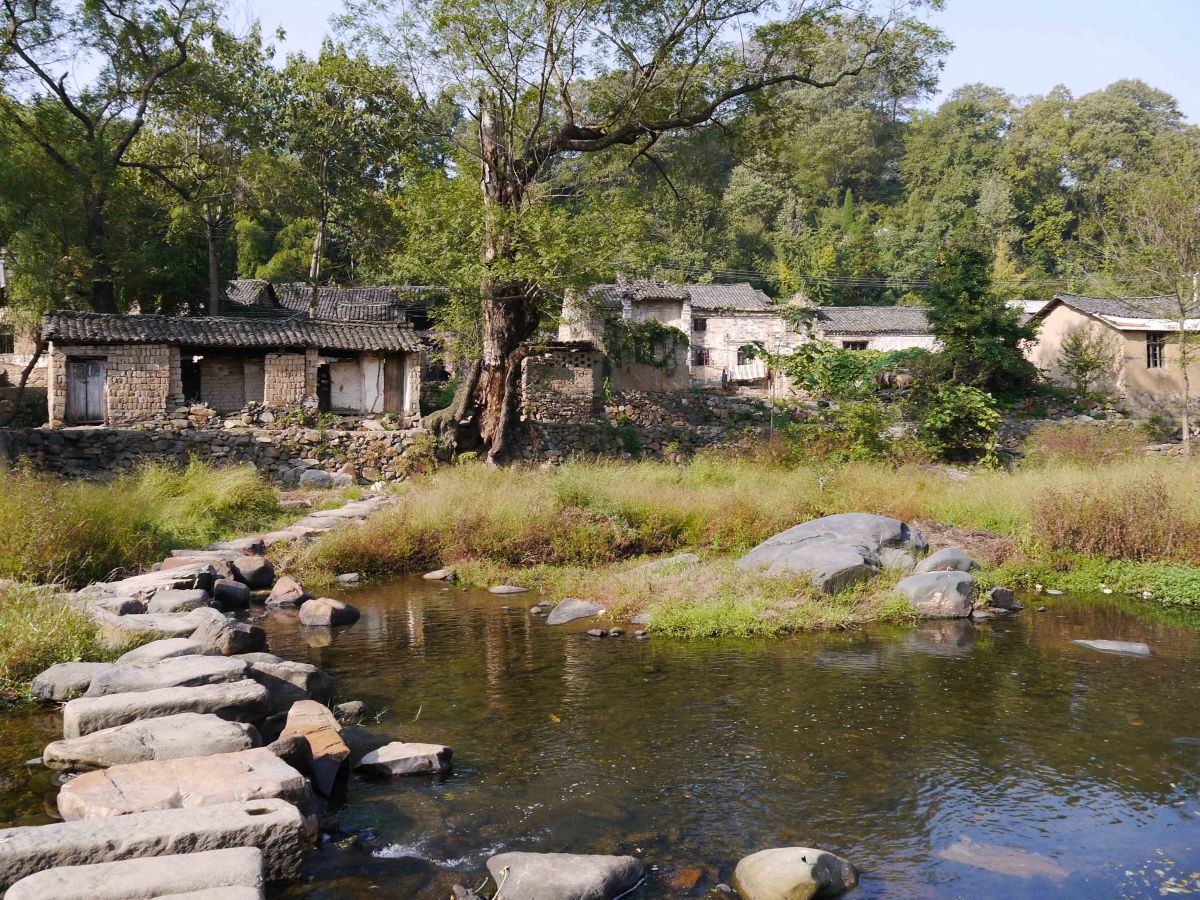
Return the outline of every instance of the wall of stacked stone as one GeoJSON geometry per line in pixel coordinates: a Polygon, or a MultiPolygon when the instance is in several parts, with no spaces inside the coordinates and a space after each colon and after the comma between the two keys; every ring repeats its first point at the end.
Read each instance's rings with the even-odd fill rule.
{"type": "Polygon", "coordinates": [[[287,407],[301,403],[305,395],[306,370],[306,359],[304,355],[296,353],[272,353],[266,355],[265,362],[264,391],[263,402],[270,406],[287,407]]]}
{"type": "Polygon", "coordinates": [[[227,420],[218,427],[175,419],[124,427],[0,428],[0,458],[25,463],[41,470],[72,477],[108,476],[133,470],[143,461],[187,462],[191,457],[218,463],[252,463],[272,479],[283,484],[297,484],[302,474],[310,469],[348,474],[360,481],[396,480],[405,477],[427,452],[428,436],[420,429],[389,431],[320,429],[297,426],[278,428],[240,426],[227,420]]]}
{"type": "Polygon", "coordinates": [[[172,377],[172,361],[178,367],[178,350],[164,344],[114,344],[96,346],[72,345],[67,353],[62,348],[51,346],[49,353],[48,390],[51,422],[63,422],[66,408],[68,358],[106,358],[108,418],[114,422],[129,422],[161,414],[165,410],[177,379],[172,377]]]}

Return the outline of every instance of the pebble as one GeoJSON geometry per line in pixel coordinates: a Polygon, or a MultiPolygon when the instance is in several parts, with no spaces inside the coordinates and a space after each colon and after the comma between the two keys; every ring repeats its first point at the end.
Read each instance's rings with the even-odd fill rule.
{"type": "Polygon", "coordinates": [[[595,638],[601,638],[606,637],[608,633],[601,629],[591,629],[586,632],[587,636],[595,638]]]}

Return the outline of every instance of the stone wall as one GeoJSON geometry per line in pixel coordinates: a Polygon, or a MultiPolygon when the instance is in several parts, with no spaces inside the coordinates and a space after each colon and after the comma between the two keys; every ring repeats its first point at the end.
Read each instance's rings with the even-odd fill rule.
{"type": "Polygon", "coordinates": [[[241,426],[236,420],[214,417],[200,422],[186,416],[123,428],[91,426],[0,429],[0,456],[61,475],[92,477],[131,471],[144,459],[183,463],[194,457],[214,462],[252,463],[274,480],[287,484],[298,484],[303,473],[310,470],[347,474],[362,482],[399,479],[428,461],[428,435],[420,430],[358,430],[318,429],[298,426],[275,428],[241,426]]]}
{"type": "Polygon", "coordinates": [[[173,386],[177,386],[178,376],[173,377],[172,360],[178,371],[178,350],[164,344],[113,344],[109,345],[74,345],[67,347],[50,346],[48,350],[48,401],[51,424],[61,424],[65,418],[67,395],[67,362],[72,359],[105,359],[107,367],[107,418],[112,423],[132,422],[161,415],[167,410],[173,386]]]}
{"type": "Polygon", "coordinates": [[[555,348],[528,355],[522,362],[522,416],[527,419],[546,422],[577,422],[594,420],[599,411],[603,379],[604,354],[595,349],[555,348]]]}
{"type": "Polygon", "coordinates": [[[200,362],[200,397],[220,413],[230,412],[242,409],[249,400],[262,400],[261,396],[257,397],[247,396],[247,383],[246,360],[240,357],[227,357],[204,355],[200,362]]]}
{"type": "Polygon", "coordinates": [[[306,369],[305,355],[297,353],[273,353],[266,356],[265,363],[263,401],[266,405],[276,407],[286,407],[300,404],[305,399],[306,369]]]}

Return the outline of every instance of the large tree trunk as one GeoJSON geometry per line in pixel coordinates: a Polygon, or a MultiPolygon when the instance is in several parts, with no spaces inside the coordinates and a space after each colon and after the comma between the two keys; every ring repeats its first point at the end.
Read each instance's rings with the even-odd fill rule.
{"type": "Polygon", "coordinates": [[[39,339],[36,344],[34,353],[22,371],[17,387],[18,389],[13,402],[12,408],[1,423],[0,427],[8,427],[13,423],[20,412],[30,377],[45,349],[45,344],[39,339]]]}
{"type": "Polygon", "coordinates": [[[89,195],[84,199],[85,213],[85,222],[84,245],[88,252],[92,267],[92,282],[89,300],[90,305],[95,312],[114,314],[118,312],[116,301],[112,267],[109,260],[106,236],[105,216],[106,198],[101,195],[89,195]]]}
{"type": "Polygon", "coordinates": [[[323,215],[318,222],[310,259],[309,280],[310,287],[309,308],[309,318],[316,318],[317,314],[319,283],[321,272],[322,256],[326,227],[327,216],[323,215]]]}
{"type": "Polygon", "coordinates": [[[484,314],[481,369],[476,395],[480,436],[493,463],[503,460],[510,451],[519,406],[521,362],[525,353],[522,345],[537,330],[537,311],[528,285],[515,280],[506,265],[513,257],[512,219],[521,206],[526,185],[516,174],[503,140],[504,130],[494,106],[485,100],[481,107],[480,135],[485,223],[482,251],[484,272],[481,283],[481,300],[484,314]]]}

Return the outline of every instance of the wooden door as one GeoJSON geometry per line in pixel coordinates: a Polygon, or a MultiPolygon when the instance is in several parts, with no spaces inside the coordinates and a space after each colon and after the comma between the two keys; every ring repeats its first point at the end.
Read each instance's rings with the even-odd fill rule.
{"type": "Polygon", "coordinates": [[[386,357],[384,379],[384,412],[404,413],[404,357],[400,354],[392,354],[386,357]]]}
{"type": "Polygon", "coordinates": [[[106,360],[69,360],[67,366],[66,421],[71,424],[101,423],[105,420],[106,410],[106,360]]]}

